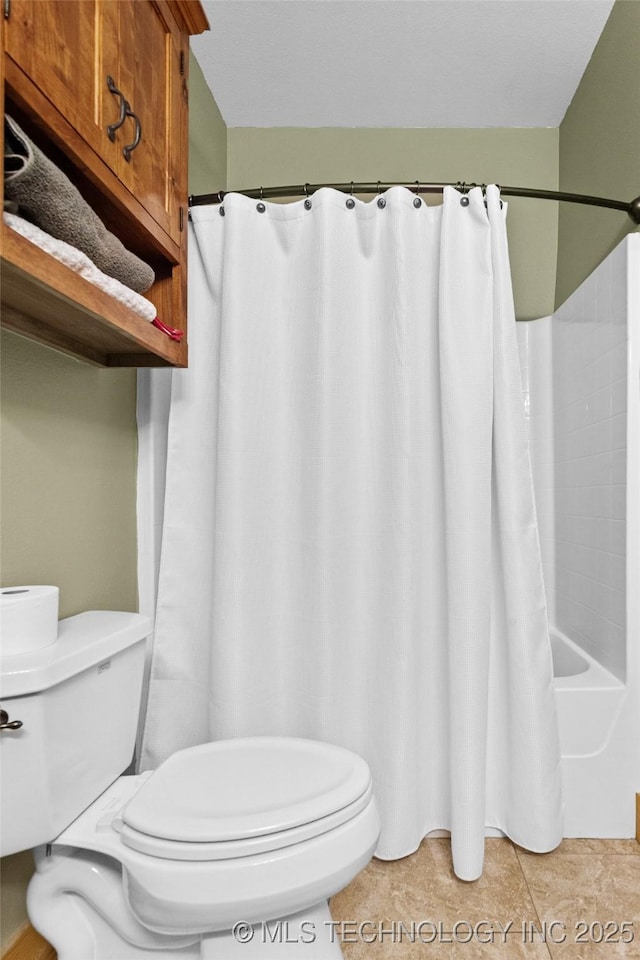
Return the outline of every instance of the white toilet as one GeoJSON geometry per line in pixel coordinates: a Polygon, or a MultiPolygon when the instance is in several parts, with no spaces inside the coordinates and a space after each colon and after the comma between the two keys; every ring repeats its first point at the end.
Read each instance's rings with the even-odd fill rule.
{"type": "Polygon", "coordinates": [[[326,902],[368,863],[376,846],[380,824],[366,762],[348,750],[315,741],[294,738],[258,737],[214,742],[179,751],[153,772],[121,777],[132,758],[138,720],[149,619],[137,614],[91,611],[60,622],[58,640],[42,649],[1,657],[0,690],[3,711],[0,750],[3,783],[0,834],[1,856],[34,846],[37,869],[28,889],[28,912],[33,925],[57,949],[59,960],[136,960],[140,958],[242,958],[303,956],[325,960],[343,955],[326,902]]]}

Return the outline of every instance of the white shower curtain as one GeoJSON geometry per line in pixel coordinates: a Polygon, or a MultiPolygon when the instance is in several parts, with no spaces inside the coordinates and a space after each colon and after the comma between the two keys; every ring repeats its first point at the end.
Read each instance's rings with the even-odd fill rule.
{"type": "Polygon", "coordinates": [[[451,830],[454,869],[461,879],[476,879],[482,871],[485,826],[496,827],[529,850],[548,851],[560,842],[562,831],[558,738],[547,622],[515,333],[504,209],[496,186],[463,195],[446,187],[442,206],[429,207],[400,187],[366,204],[325,188],[308,203],[264,204],[230,193],[223,205],[192,209],[189,370],[173,372],[163,536],[153,660],[141,769],[152,768],[175,750],[213,739],[261,734],[293,735],[323,740],[351,748],[369,761],[383,824],[377,855],[386,859],[406,856],[434,829],[451,830]]]}

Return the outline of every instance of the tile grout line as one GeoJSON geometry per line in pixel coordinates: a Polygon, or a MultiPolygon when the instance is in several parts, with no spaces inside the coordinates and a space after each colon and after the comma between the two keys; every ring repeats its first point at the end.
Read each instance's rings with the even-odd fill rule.
{"type": "MultiPolygon", "coordinates": [[[[538,924],[538,928],[542,929],[542,923],[536,902],[531,889],[520,858],[517,845],[512,841],[510,841],[515,854],[517,863],[522,875],[524,883],[533,905],[538,924]]],[[[550,960],[554,960],[553,955],[548,944],[545,939],[544,945],[549,956],[550,960]]]]}

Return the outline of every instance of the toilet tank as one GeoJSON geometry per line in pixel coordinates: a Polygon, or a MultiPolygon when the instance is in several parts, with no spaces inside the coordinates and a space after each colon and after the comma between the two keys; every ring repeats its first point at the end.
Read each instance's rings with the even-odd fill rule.
{"type": "Polygon", "coordinates": [[[125,770],[132,760],[137,732],[145,656],[145,641],[151,630],[150,618],[134,613],[91,611],[59,621],[57,642],[41,649],[0,657],[0,702],[10,721],[22,721],[20,729],[0,729],[0,856],[52,841],[64,829],[125,770]]]}

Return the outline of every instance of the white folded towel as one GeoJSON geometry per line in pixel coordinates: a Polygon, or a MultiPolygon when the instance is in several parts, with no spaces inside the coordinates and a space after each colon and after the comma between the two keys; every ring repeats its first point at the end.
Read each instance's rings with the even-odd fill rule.
{"type": "Polygon", "coordinates": [[[82,276],[86,280],[98,287],[136,313],[145,321],[152,322],[157,315],[155,306],[148,300],[119,281],[100,271],[86,255],[72,245],[51,236],[32,223],[14,214],[3,212],[3,220],[6,225],[82,276]]]}

